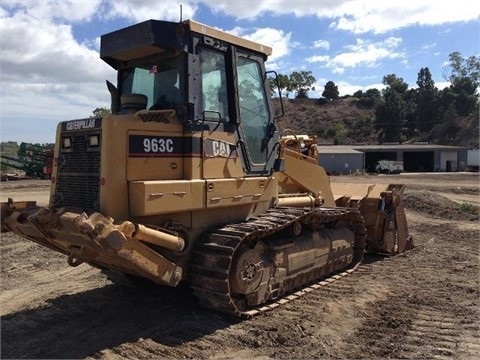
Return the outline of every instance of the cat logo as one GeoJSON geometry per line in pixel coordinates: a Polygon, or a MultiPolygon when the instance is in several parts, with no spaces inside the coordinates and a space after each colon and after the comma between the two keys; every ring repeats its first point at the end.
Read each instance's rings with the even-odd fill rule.
{"type": "Polygon", "coordinates": [[[204,143],[205,156],[210,158],[214,157],[233,158],[238,158],[236,147],[235,145],[221,140],[206,139],[204,143]]]}

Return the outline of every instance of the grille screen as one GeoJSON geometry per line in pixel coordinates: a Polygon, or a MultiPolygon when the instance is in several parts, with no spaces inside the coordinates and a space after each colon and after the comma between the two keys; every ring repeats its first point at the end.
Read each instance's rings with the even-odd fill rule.
{"type": "Polygon", "coordinates": [[[59,170],[57,178],[56,197],[56,206],[75,206],[86,210],[90,209],[99,211],[100,165],[100,146],[93,147],[89,146],[89,136],[96,134],[100,137],[99,131],[95,131],[95,133],[76,135],[69,136],[73,145],[67,150],[61,150],[59,162],[59,170]]]}

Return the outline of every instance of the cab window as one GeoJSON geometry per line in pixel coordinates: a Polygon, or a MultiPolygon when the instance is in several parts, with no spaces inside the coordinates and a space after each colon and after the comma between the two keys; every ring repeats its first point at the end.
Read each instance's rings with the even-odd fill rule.
{"type": "Polygon", "coordinates": [[[200,56],[202,81],[201,80],[202,92],[202,111],[206,119],[212,120],[227,121],[228,113],[227,88],[226,76],[225,57],[224,53],[207,48],[203,48],[200,56]]]}

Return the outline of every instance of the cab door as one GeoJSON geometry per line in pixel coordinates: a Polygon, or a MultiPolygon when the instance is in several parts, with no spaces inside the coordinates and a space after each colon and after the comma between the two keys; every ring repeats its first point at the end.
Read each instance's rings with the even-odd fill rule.
{"type": "Polygon", "coordinates": [[[275,132],[274,117],[269,95],[267,93],[269,89],[264,67],[263,58],[259,56],[255,56],[236,51],[235,64],[234,68],[235,74],[236,96],[238,107],[239,126],[238,128],[240,149],[242,152],[247,173],[254,175],[268,175],[273,167],[276,156],[276,147],[278,143],[278,134],[275,132]]]}
{"type": "Polygon", "coordinates": [[[232,44],[203,40],[198,47],[200,81],[191,84],[198,87],[193,93],[198,95],[194,100],[198,107],[197,112],[200,116],[202,125],[204,140],[204,154],[205,158],[204,177],[208,178],[217,177],[223,177],[262,176],[271,174],[277,156],[278,134],[275,130],[273,110],[270,99],[269,88],[265,73],[264,58],[262,54],[254,52],[249,52],[232,44]],[[218,148],[223,151],[214,151],[218,148]]]}

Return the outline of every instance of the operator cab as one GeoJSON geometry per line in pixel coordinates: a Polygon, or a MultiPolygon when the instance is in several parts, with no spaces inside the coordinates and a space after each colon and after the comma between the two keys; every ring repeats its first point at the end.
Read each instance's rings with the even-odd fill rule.
{"type": "Polygon", "coordinates": [[[129,112],[121,101],[122,96],[132,99],[130,95],[146,96],[145,110],[174,110],[178,118],[183,124],[186,131],[203,131],[207,129],[235,134],[235,147],[244,164],[246,175],[268,174],[272,171],[278,148],[278,135],[275,129],[275,118],[270,98],[270,92],[265,73],[264,62],[271,53],[270,48],[220,31],[189,20],[179,23],[151,20],[101,36],[101,58],[118,71],[118,87],[109,84],[109,89],[112,95],[112,112],[118,114],[129,112]]]}

